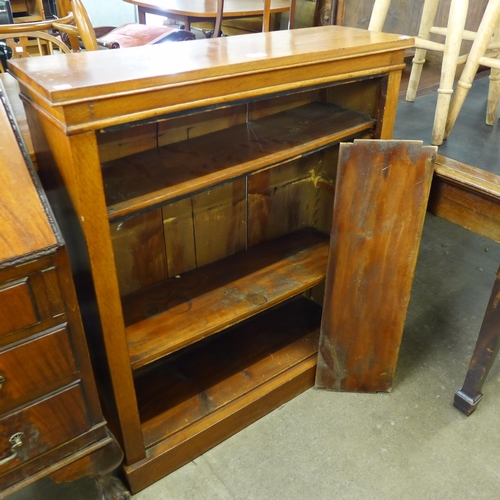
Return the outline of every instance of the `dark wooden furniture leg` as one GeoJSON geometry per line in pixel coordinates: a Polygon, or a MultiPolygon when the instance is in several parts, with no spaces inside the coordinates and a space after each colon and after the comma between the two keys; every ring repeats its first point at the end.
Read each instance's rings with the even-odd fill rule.
{"type": "Polygon", "coordinates": [[[123,458],[123,452],[115,441],[114,446],[106,448],[100,451],[102,469],[94,471],[93,477],[101,500],[130,500],[131,496],[123,483],[115,474],[117,468],[123,458]]]}
{"type": "Polygon", "coordinates": [[[71,464],[51,474],[52,479],[57,483],[74,481],[84,476],[93,478],[97,486],[99,500],[130,500],[131,495],[122,482],[115,474],[123,459],[123,452],[113,437],[109,435],[110,440],[107,446],[100,449],[78,461],[71,464]]]}
{"type": "Polygon", "coordinates": [[[141,24],[146,24],[146,13],[144,9],[140,6],[138,6],[138,22],[141,24]]]}
{"type": "Polygon", "coordinates": [[[500,347],[500,270],[499,268],[493,288],[469,367],[463,386],[460,390],[456,392],[454,400],[454,406],[467,416],[471,414],[476,408],[483,395],[481,392],[482,386],[497,355],[500,347]]]}

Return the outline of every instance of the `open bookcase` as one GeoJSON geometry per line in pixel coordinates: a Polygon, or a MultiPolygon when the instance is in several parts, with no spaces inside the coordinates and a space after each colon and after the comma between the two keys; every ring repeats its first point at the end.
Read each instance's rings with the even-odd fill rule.
{"type": "Polygon", "coordinates": [[[313,385],[323,301],[322,285],[326,274],[339,142],[360,138],[391,138],[405,49],[413,42],[396,36],[331,26],[107,52],[72,54],[43,66],[36,60],[16,62],[13,69],[25,99],[41,176],[70,246],[70,251],[108,423],[125,450],[124,471],[133,493],[142,489],[313,385]],[[55,84],[64,73],[64,85],[55,84]],[[98,314],[91,314],[95,302],[98,314]]]}

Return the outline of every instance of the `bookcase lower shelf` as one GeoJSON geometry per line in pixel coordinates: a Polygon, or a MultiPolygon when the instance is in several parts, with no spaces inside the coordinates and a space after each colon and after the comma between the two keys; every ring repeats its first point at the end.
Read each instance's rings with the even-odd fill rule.
{"type": "Polygon", "coordinates": [[[142,478],[157,474],[157,479],[188,462],[313,385],[316,365],[321,313],[321,306],[304,297],[298,297],[227,330],[195,344],[139,371],[135,378],[144,440],[148,458],[124,469],[133,490],[143,489],[142,478]]]}

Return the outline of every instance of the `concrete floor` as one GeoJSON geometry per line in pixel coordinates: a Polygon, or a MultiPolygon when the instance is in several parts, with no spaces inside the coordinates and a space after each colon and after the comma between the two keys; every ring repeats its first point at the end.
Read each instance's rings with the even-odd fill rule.
{"type": "MultiPolygon", "coordinates": [[[[309,390],[192,462],[134,496],[133,500],[322,499],[495,499],[500,498],[500,435],[496,426],[500,412],[500,360],[495,364],[483,389],[485,395],[475,414],[468,418],[452,407],[454,391],[461,388],[500,260],[500,245],[429,214],[426,220],[393,392],[389,394],[366,395],[309,390]]],[[[45,479],[11,496],[8,500],[95,500],[98,494],[91,480],[84,478],[74,483],[57,485],[45,479]]]]}

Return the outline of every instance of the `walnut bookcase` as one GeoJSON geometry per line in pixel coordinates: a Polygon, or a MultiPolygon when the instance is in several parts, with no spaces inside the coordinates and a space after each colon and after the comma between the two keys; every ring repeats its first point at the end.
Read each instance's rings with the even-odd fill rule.
{"type": "Polygon", "coordinates": [[[94,294],[103,335],[89,339],[107,418],[125,452],[124,472],[135,493],[313,385],[334,191],[338,142],[360,137],[391,138],[405,47],[411,47],[412,39],[342,27],[321,27],[117,51],[75,54],[42,62],[34,59],[14,63],[12,72],[19,80],[34,141],[40,173],[65,232],[84,313],[90,311],[94,294]]]}

